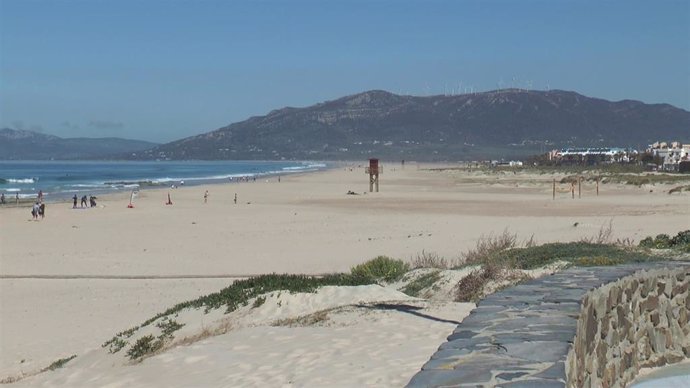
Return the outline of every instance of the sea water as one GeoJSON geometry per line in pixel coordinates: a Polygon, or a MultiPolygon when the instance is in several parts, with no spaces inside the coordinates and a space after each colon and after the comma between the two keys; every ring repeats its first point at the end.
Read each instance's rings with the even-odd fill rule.
{"type": "Polygon", "coordinates": [[[18,194],[22,198],[35,197],[40,190],[47,200],[68,198],[76,194],[80,196],[85,194],[92,195],[110,192],[135,190],[152,187],[169,187],[173,185],[192,185],[227,182],[242,179],[250,179],[273,175],[280,175],[319,170],[327,167],[326,163],[283,161],[194,161],[119,162],[87,161],[0,161],[0,193],[4,193],[8,200],[18,194]]]}

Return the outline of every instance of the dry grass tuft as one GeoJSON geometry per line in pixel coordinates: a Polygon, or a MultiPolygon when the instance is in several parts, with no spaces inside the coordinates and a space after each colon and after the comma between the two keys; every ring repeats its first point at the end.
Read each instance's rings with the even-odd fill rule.
{"type": "Polygon", "coordinates": [[[489,234],[488,236],[482,235],[478,240],[475,248],[468,251],[461,255],[461,261],[467,264],[479,264],[484,263],[490,260],[498,253],[515,247],[517,242],[517,234],[509,233],[506,228],[500,235],[489,234]]]}
{"type": "Polygon", "coordinates": [[[423,249],[420,254],[419,252],[411,261],[410,265],[412,269],[427,268],[448,269],[449,265],[448,261],[443,257],[433,252],[427,252],[423,249]]]}
{"type": "Polygon", "coordinates": [[[608,221],[608,225],[605,224],[601,226],[597,234],[589,237],[584,237],[579,241],[583,243],[594,244],[608,244],[612,243],[612,239],[613,229],[612,224],[613,220],[612,219],[608,221]]]}

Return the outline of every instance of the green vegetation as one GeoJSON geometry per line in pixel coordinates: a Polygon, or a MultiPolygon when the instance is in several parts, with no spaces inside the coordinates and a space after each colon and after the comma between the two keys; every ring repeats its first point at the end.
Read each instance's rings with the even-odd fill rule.
{"type": "Polygon", "coordinates": [[[680,232],[672,238],[665,234],[660,234],[653,238],[650,236],[640,241],[639,246],[644,248],[665,249],[673,249],[685,252],[690,252],[690,230],[686,230],[680,232]]]}
{"type": "Polygon", "coordinates": [[[75,353],[69,357],[56,360],[47,367],[42,370],[44,371],[48,370],[52,371],[56,369],[61,368],[68,362],[77,357],[75,353]]]}
{"type": "MultiPolygon", "coordinates": [[[[479,265],[480,267],[461,280],[456,287],[456,301],[478,301],[484,294],[486,285],[490,282],[497,284],[512,284],[524,280],[521,270],[529,270],[539,268],[560,261],[566,261],[569,265],[582,266],[598,266],[645,262],[655,260],[662,260],[663,258],[650,255],[642,249],[633,247],[629,239],[612,241],[612,226],[610,221],[608,225],[604,225],[596,235],[574,242],[535,245],[532,238],[518,247],[517,236],[506,231],[499,235],[482,236],[477,242],[476,246],[462,255],[465,265],[479,265]]],[[[641,247],[650,246],[671,246],[675,240],[675,246],[690,250],[690,231],[680,233],[672,239],[664,235],[657,236],[656,240],[649,238],[640,243],[641,247]]]]}
{"type": "Polygon", "coordinates": [[[162,340],[153,336],[154,335],[149,334],[138,339],[136,342],[126,353],[129,358],[133,360],[138,359],[155,352],[162,348],[163,344],[162,340]]]}
{"type": "Polygon", "coordinates": [[[109,353],[116,353],[122,349],[129,342],[124,339],[131,337],[135,332],[135,331],[139,329],[139,325],[135,327],[131,328],[122,332],[118,333],[111,339],[102,344],[102,348],[109,347],[109,353]]]}
{"type": "Polygon", "coordinates": [[[265,303],[266,299],[266,297],[260,296],[255,299],[255,300],[252,307],[255,308],[259,307],[265,303]]]}
{"type": "MultiPolygon", "coordinates": [[[[183,326],[168,318],[185,309],[192,308],[197,309],[204,308],[205,312],[218,308],[225,307],[227,313],[234,311],[240,306],[247,305],[249,300],[269,292],[281,290],[293,293],[302,292],[313,292],[321,286],[351,286],[371,284],[380,279],[393,279],[398,278],[407,271],[407,265],[401,261],[382,257],[378,257],[370,261],[354,268],[351,274],[332,274],[320,277],[301,275],[276,274],[264,275],[237,281],[218,292],[206,295],[193,300],[180,303],[149,319],[140,325],[119,333],[102,345],[102,347],[109,347],[109,353],[116,353],[127,345],[126,339],[131,337],[138,329],[145,327],[160,319],[165,318],[156,325],[162,330],[162,334],[157,338],[152,335],[140,338],[128,351],[127,355],[132,359],[136,359],[160,349],[164,345],[164,340],[172,338],[172,333],[183,326]]],[[[254,301],[254,307],[258,307],[266,301],[261,297],[254,301]]]]}
{"type": "Polygon", "coordinates": [[[440,271],[433,271],[424,275],[423,275],[409,283],[404,287],[400,291],[410,296],[415,297],[419,297],[420,291],[427,288],[432,286],[441,278],[440,271]]]}
{"type": "Polygon", "coordinates": [[[356,279],[360,279],[365,282],[372,283],[383,280],[383,281],[390,282],[400,279],[409,269],[409,265],[401,260],[392,259],[385,256],[379,256],[365,263],[356,266],[351,269],[351,276],[356,279]]]}
{"type": "Polygon", "coordinates": [[[535,269],[557,261],[567,261],[574,264],[587,265],[588,260],[578,260],[583,258],[602,257],[606,257],[610,260],[616,260],[620,263],[627,262],[643,262],[651,260],[644,252],[624,248],[613,244],[582,242],[570,242],[566,243],[551,243],[530,247],[512,249],[501,253],[497,255],[496,260],[502,262],[511,267],[521,269],[535,269]]]}
{"type": "Polygon", "coordinates": [[[690,181],[690,175],[686,174],[653,174],[649,173],[644,175],[606,175],[601,178],[602,183],[624,183],[630,185],[642,186],[643,185],[660,184],[686,182],[690,181]]]}
{"type": "Polygon", "coordinates": [[[184,326],[184,324],[180,324],[174,320],[171,320],[168,316],[155,325],[161,329],[161,333],[162,333],[160,337],[165,338],[172,338],[174,332],[178,330],[184,326]]]}

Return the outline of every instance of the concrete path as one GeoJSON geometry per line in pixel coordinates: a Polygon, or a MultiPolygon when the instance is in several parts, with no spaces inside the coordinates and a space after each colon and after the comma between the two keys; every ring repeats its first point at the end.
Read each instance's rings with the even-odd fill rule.
{"type": "Polygon", "coordinates": [[[489,296],[480,302],[475,310],[459,324],[455,331],[406,386],[410,387],[466,387],[487,386],[510,387],[566,387],[565,361],[575,335],[582,297],[590,290],[642,270],[667,267],[673,268],[683,264],[676,262],[657,262],[652,263],[597,267],[581,267],[568,269],[551,276],[546,276],[499,292],[489,296]]]}

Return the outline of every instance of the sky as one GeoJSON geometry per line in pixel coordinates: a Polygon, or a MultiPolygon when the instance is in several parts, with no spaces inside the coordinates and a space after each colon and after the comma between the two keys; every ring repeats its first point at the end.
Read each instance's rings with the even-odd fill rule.
{"type": "Polygon", "coordinates": [[[515,87],[543,90],[562,89],[609,100],[635,99],[648,103],[667,103],[690,111],[690,0],[613,1],[519,0],[443,1],[370,0],[198,1],[134,1],[0,0],[0,128],[28,129],[63,137],[119,137],[164,142],[203,133],[287,106],[302,107],[373,89],[420,96],[515,87]]]}

